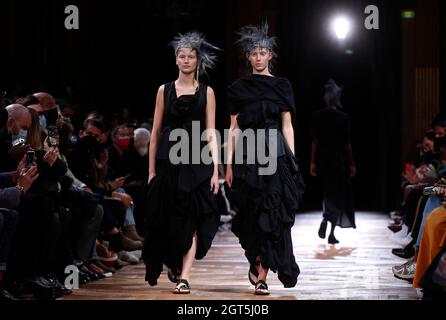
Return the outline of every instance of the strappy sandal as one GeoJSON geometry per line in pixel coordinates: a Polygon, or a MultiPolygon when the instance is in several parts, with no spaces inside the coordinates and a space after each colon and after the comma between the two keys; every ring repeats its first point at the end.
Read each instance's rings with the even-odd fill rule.
{"type": "Polygon", "coordinates": [[[259,280],[256,285],[255,290],[255,295],[260,295],[265,296],[270,294],[268,287],[265,281],[261,280],[259,280]]]}
{"type": "Polygon", "coordinates": [[[178,283],[174,291],[175,294],[190,294],[190,289],[191,289],[187,280],[183,279],[181,279],[178,283]]]}
{"type": "Polygon", "coordinates": [[[174,273],[171,269],[168,269],[167,276],[168,274],[168,278],[172,283],[176,283],[176,284],[181,280],[180,275],[181,277],[181,272],[174,273]]]}
{"type": "Polygon", "coordinates": [[[248,278],[251,284],[255,286],[257,282],[257,277],[258,279],[259,274],[255,265],[250,265],[250,267],[248,273],[248,278]]]}

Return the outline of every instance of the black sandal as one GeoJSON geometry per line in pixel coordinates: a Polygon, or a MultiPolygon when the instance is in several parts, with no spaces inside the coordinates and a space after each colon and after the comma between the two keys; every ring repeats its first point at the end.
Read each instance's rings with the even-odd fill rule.
{"type": "Polygon", "coordinates": [[[174,273],[171,269],[168,269],[167,276],[168,274],[168,279],[173,283],[177,283],[181,280],[180,275],[181,277],[181,272],[174,273]]]}
{"type": "Polygon", "coordinates": [[[257,282],[257,277],[258,279],[259,274],[257,270],[255,265],[250,265],[250,267],[248,273],[248,278],[251,284],[255,286],[257,282]]]}
{"type": "Polygon", "coordinates": [[[255,290],[255,295],[260,295],[265,296],[270,294],[268,287],[265,281],[261,280],[259,280],[256,285],[255,290]]]}
{"type": "Polygon", "coordinates": [[[183,279],[180,279],[174,291],[175,294],[190,294],[190,289],[191,289],[187,280],[183,279]]]}

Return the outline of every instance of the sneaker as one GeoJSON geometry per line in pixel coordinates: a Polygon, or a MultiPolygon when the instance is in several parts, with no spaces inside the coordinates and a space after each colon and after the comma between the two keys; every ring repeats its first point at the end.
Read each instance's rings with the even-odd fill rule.
{"type": "Polygon", "coordinates": [[[135,265],[139,263],[139,259],[135,256],[129,252],[125,251],[120,251],[118,254],[119,259],[121,260],[129,263],[135,265]]]}
{"type": "Polygon", "coordinates": [[[110,241],[110,248],[118,252],[123,250],[126,251],[130,251],[139,250],[143,248],[143,242],[139,241],[135,241],[127,237],[121,232],[118,234],[114,235],[110,241]]]}
{"type": "Polygon", "coordinates": [[[392,239],[395,242],[405,247],[410,243],[412,242],[413,238],[412,239],[410,232],[406,237],[402,238],[398,238],[396,237],[392,239]]]}
{"type": "Polygon", "coordinates": [[[87,265],[87,266],[91,271],[96,273],[100,275],[101,278],[107,278],[112,276],[112,274],[111,272],[107,272],[95,264],[95,263],[92,262],[87,265]]]}
{"type": "Polygon", "coordinates": [[[122,260],[118,258],[114,263],[114,268],[117,270],[119,270],[126,266],[130,265],[130,263],[122,260]]]}
{"type": "Polygon", "coordinates": [[[110,262],[115,261],[118,259],[118,255],[114,252],[108,249],[103,245],[99,243],[96,245],[97,257],[98,255],[98,260],[106,262],[110,262]]]}
{"type": "Polygon", "coordinates": [[[410,264],[414,262],[414,257],[409,258],[406,262],[401,265],[393,266],[392,268],[392,272],[394,273],[399,272],[405,268],[410,264]]]}
{"type": "Polygon", "coordinates": [[[113,266],[114,262],[104,262],[104,263],[99,260],[93,260],[94,264],[98,266],[100,268],[106,272],[106,274],[111,273],[111,274],[116,273],[116,269],[113,266]]]}
{"type": "Polygon", "coordinates": [[[408,227],[408,226],[404,224],[401,226],[401,230],[395,232],[391,235],[391,239],[399,238],[403,238],[407,237],[409,232],[408,227]]]}
{"type": "Polygon", "coordinates": [[[141,261],[142,259],[142,250],[137,250],[129,252],[130,253],[141,261]]]}
{"type": "Polygon", "coordinates": [[[416,269],[416,265],[415,261],[413,261],[400,270],[396,270],[393,272],[395,277],[399,279],[410,281],[412,281],[414,278],[416,269]]]}

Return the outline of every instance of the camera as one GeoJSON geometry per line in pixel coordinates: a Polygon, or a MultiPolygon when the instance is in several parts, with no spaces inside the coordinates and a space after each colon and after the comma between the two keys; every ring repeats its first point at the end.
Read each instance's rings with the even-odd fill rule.
{"type": "Polygon", "coordinates": [[[26,162],[25,166],[27,170],[28,169],[31,168],[34,162],[35,155],[35,151],[33,150],[28,150],[26,154],[26,162]]]}
{"type": "Polygon", "coordinates": [[[437,192],[442,188],[446,188],[446,185],[437,185],[435,186],[425,187],[423,190],[423,195],[424,195],[428,196],[433,195],[437,192]]]}

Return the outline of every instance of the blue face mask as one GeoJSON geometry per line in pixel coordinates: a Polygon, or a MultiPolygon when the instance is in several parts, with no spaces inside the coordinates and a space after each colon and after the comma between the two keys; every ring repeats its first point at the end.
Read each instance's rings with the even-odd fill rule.
{"type": "Polygon", "coordinates": [[[44,115],[40,115],[39,118],[39,122],[41,130],[45,130],[47,127],[47,123],[46,119],[44,115]]]}
{"type": "Polygon", "coordinates": [[[18,134],[14,135],[13,133],[12,137],[12,141],[15,141],[19,139],[24,140],[26,140],[28,132],[29,131],[24,130],[20,130],[18,134]]]}

